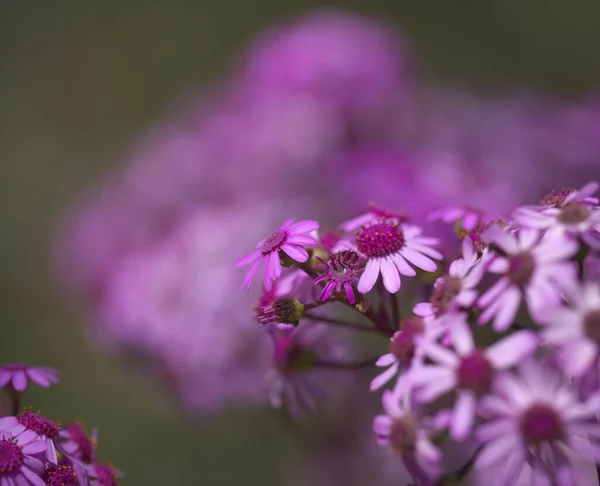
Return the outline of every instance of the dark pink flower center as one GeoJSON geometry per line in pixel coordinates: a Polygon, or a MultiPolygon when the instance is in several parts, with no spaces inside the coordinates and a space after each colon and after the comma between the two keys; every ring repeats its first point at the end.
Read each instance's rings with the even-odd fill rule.
{"type": "Polygon", "coordinates": [[[308,371],[313,368],[316,357],[313,351],[299,345],[296,338],[291,335],[284,335],[279,337],[275,343],[274,356],[274,362],[276,366],[290,372],[303,372],[308,371]]]}
{"type": "Polygon", "coordinates": [[[397,452],[404,454],[410,454],[414,452],[416,443],[416,433],[417,427],[416,422],[413,416],[408,413],[400,418],[395,418],[392,423],[390,433],[390,443],[392,448],[397,452]]]}
{"type": "Polygon", "coordinates": [[[400,331],[398,331],[392,336],[390,344],[390,351],[396,358],[399,363],[404,366],[409,366],[414,356],[415,348],[415,337],[424,332],[424,325],[422,319],[419,317],[410,317],[402,320],[400,324],[400,331]]]}
{"type": "Polygon", "coordinates": [[[495,371],[489,360],[482,351],[475,351],[475,352],[462,358],[457,371],[457,380],[459,388],[468,389],[478,394],[488,391],[495,375],[495,371]]]}
{"type": "Polygon", "coordinates": [[[521,416],[519,423],[521,433],[526,444],[533,446],[538,446],[546,442],[561,440],[564,435],[564,428],[561,418],[553,408],[545,404],[539,403],[531,405],[521,416]]]}
{"type": "Polygon", "coordinates": [[[436,281],[430,301],[434,309],[436,317],[438,317],[445,313],[449,305],[456,297],[460,292],[462,283],[459,278],[448,276],[446,276],[436,281]]]}
{"type": "Polygon", "coordinates": [[[47,466],[42,478],[48,486],[81,486],[76,473],[70,465],[51,465],[47,466]]]}
{"type": "Polygon", "coordinates": [[[556,206],[561,206],[564,202],[567,197],[575,190],[571,188],[564,188],[560,191],[553,190],[548,194],[540,201],[540,205],[545,206],[551,207],[556,206]]]}
{"type": "Polygon", "coordinates": [[[404,234],[397,223],[390,223],[385,221],[368,226],[357,232],[357,242],[358,250],[364,255],[371,258],[376,257],[384,257],[398,252],[404,245],[405,241],[404,234]]]}
{"type": "Polygon", "coordinates": [[[279,228],[268,237],[263,244],[261,248],[261,251],[264,256],[280,249],[287,239],[288,235],[286,231],[279,228]]]}
{"type": "Polygon", "coordinates": [[[530,252],[522,252],[509,257],[509,264],[508,277],[513,284],[520,285],[524,285],[528,283],[535,269],[535,261],[530,252]]]}
{"type": "Polygon", "coordinates": [[[364,260],[354,252],[350,251],[344,251],[331,256],[326,268],[326,273],[329,279],[341,284],[354,281],[358,273],[357,266],[364,260]]]}
{"type": "Polygon", "coordinates": [[[584,203],[577,202],[573,202],[568,204],[562,208],[558,216],[558,221],[568,224],[576,224],[584,221],[588,219],[591,213],[591,211],[588,206],[584,203]]]}
{"type": "Polygon", "coordinates": [[[10,473],[20,468],[24,458],[21,447],[14,442],[9,440],[1,439],[0,442],[0,474],[10,473]]]}
{"type": "Polygon", "coordinates": [[[55,423],[43,416],[27,410],[17,416],[19,423],[37,434],[53,439],[58,435],[58,429],[55,423]]]}
{"type": "Polygon", "coordinates": [[[584,329],[589,339],[593,340],[596,344],[600,346],[600,309],[596,309],[586,313],[583,319],[584,329]]]}
{"type": "Polygon", "coordinates": [[[76,423],[70,423],[64,428],[69,434],[70,439],[77,445],[79,458],[85,462],[91,462],[93,454],[94,446],[92,439],[88,436],[80,425],[76,423]]]}
{"type": "Polygon", "coordinates": [[[117,479],[112,466],[104,464],[96,464],[94,468],[95,470],[95,475],[99,486],[117,486],[117,479]]]}

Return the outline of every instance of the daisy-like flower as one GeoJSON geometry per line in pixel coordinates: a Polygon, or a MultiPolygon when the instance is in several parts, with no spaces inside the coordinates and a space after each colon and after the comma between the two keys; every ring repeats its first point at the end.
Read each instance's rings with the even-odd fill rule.
{"type": "Polygon", "coordinates": [[[429,438],[430,433],[435,432],[435,423],[422,420],[418,413],[409,406],[408,399],[403,399],[387,389],[382,395],[382,402],[385,414],[374,417],[373,427],[379,445],[389,447],[396,452],[402,455],[404,462],[415,461],[421,471],[431,482],[441,475],[443,469],[442,462],[442,453],[429,438]]]}
{"type": "Polygon", "coordinates": [[[576,278],[576,264],[565,260],[577,253],[578,247],[577,242],[555,231],[548,232],[543,235],[537,230],[521,229],[516,233],[511,234],[498,226],[492,226],[485,235],[504,252],[507,256],[496,256],[487,267],[488,272],[503,275],[492,287],[479,298],[477,304],[483,311],[478,321],[483,324],[494,318],[493,326],[496,331],[504,331],[510,327],[517,313],[524,293],[529,312],[534,318],[543,308],[558,303],[561,289],[576,278]]]}
{"type": "Polygon", "coordinates": [[[320,296],[320,300],[325,301],[330,297],[333,291],[340,292],[343,286],[348,301],[351,305],[355,303],[355,295],[352,287],[352,283],[358,280],[357,276],[363,271],[359,267],[363,260],[358,254],[352,251],[343,251],[329,256],[328,262],[319,257],[314,257],[321,263],[313,266],[323,273],[314,280],[314,284],[318,284],[326,282],[320,296]]]}
{"type": "Polygon", "coordinates": [[[558,349],[556,356],[568,375],[579,377],[595,364],[600,352],[600,283],[588,283],[583,285],[574,285],[566,289],[564,294],[568,305],[557,308],[552,308],[538,317],[537,322],[543,325],[541,333],[545,343],[558,349]]]}
{"type": "Polygon", "coordinates": [[[346,232],[353,232],[365,226],[379,222],[381,220],[385,220],[391,223],[401,224],[407,222],[409,219],[408,213],[405,212],[389,210],[371,203],[369,206],[369,211],[357,217],[343,223],[338,227],[346,232]]]}
{"type": "Polygon", "coordinates": [[[271,367],[267,376],[267,381],[269,388],[269,399],[272,406],[278,408],[285,405],[293,417],[299,416],[301,411],[312,412],[316,409],[316,401],[325,397],[325,389],[320,379],[324,378],[325,371],[317,369],[318,361],[341,361],[347,353],[341,344],[330,337],[325,326],[321,324],[308,324],[300,327],[270,325],[267,329],[271,345],[271,367]]]}
{"type": "Polygon", "coordinates": [[[264,287],[268,292],[272,287],[272,281],[278,278],[281,274],[280,250],[292,259],[299,262],[306,262],[309,257],[307,251],[302,247],[313,247],[317,244],[316,239],[309,234],[319,228],[317,221],[305,220],[296,223],[294,219],[290,219],[268,237],[258,243],[255,251],[237,261],[235,266],[242,266],[253,263],[243,282],[243,288],[248,289],[260,265],[264,261],[264,287]]]}
{"type": "Polygon", "coordinates": [[[408,262],[426,271],[433,272],[436,268],[436,263],[431,259],[442,259],[441,253],[434,248],[438,243],[438,239],[422,236],[422,229],[416,226],[399,224],[396,220],[381,219],[362,227],[356,233],[355,250],[367,259],[366,266],[358,282],[358,291],[364,294],[370,291],[374,286],[380,273],[385,287],[390,293],[396,293],[400,289],[401,283],[400,274],[407,276],[417,275],[415,269],[410,266],[408,262]]]}
{"type": "Polygon", "coordinates": [[[414,313],[429,320],[434,320],[442,318],[449,313],[470,307],[474,304],[478,294],[476,288],[480,282],[490,258],[487,248],[480,257],[475,251],[471,239],[465,238],[462,243],[462,258],[456,260],[451,263],[447,275],[438,278],[434,284],[434,288],[429,302],[418,303],[413,309],[414,313]]]}
{"type": "Polygon", "coordinates": [[[489,392],[498,372],[512,367],[534,352],[538,345],[537,336],[531,331],[521,331],[514,333],[483,350],[475,347],[473,335],[467,323],[465,314],[460,314],[455,317],[456,321],[452,325],[451,335],[454,351],[443,347],[435,342],[423,340],[420,344],[425,355],[436,364],[422,366],[411,370],[410,380],[415,389],[415,397],[418,401],[429,402],[455,389],[457,397],[452,413],[452,419],[450,431],[452,437],[457,440],[464,440],[469,434],[475,419],[476,407],[479,398],[489,392]]]}
{"type": "Polygon", "coordinates": [[[15,437],[22,435],[35,440],[42,440],[46,442],[46,457],[49,462],[57,464],[57,456],[54,441],[57,439],[59,431],[57,426],[54,422],[39,414],[31,411],[31,409],[25,409],[22,413],[16,416],[11,416],[0,418],[0,432],[5,432],[15,437]]]}
{"type": "Polygon", "coordinates": [[[486,421],[475,432],[475,437],[485,445],[477,460],[478,467],[485,468],[502,464],[503,475],[499,484],[506,486],[513,486],[527,463],[532,467],[532,484],[548,484],[571,485],[582,484],[577,481],[568,457],[579,456],[597,463],[600,462],[600,445],[598,441],[600,426],[597,419],[598,395],[584,402],[580,401],[565,378],[551,367],[528,361],[519,368],[519,374],[505,373],[495,381],[492,394],[484,398],[480,405],[479,413],[486,421]]]}
{"type": "Polygon", "coordinates": [[[439,335],[439,327],[426,324],[420,316],[414,316],[402,319],[399,326],[400,330],[395,333],[390,339],[390,352],[381,356],[376,362],[376,366],[388,368],[373,379],[370,384],[370,390],[373,391],[379,389],[387,383],[399,372],[401,372],[394,389],[397,393],[402,394],[408,390],[409,380],[409,374],[407,371],[411,366],[422,358],[421,348],[417,344],[418,338],[422,336],[431,339],[436,339],[439,335]]]}
{"type": "Polygon", "coordinates": [[[47,486],[89,486],[90,483],[85,472],[84,468],[77,464],[71,463],[73,464],[63,464],[57,465],[51,464],[46,466],[44,473],[42,474],[42,478],[47,486]]]}
{"type": "Polygon", "coordinates": [[[45,486],[45,482],[40,476],[44,471],[44,464],[39,458],[35,457],[46,450],[46,442],[34,438],[25,434],[15,437],[6,432],[0,432],[0,484],[3,486],[21,485],[26,486],[32,485],[37,486],[45,486]]]}
{"type": "Polygon", "coordinates": [[[521,207],[515,210],[514,215],[515,222],[524,227],[544,230],[545,229],[555,228],[566,234],[573,236],[578,235],[588,244],[596,248],[600,248],[600,208],[598,198],[592,197],[599,187],[598,182],[590,182],[579,190],[564,190],[560,193],[552,193],[543,200],[540,206],[521,207]]]}
{"type": "Polygon", "coordinates": [[[79,462],[88,463],[92,462],[95,456],[97,440],[97,430],[94,428],[91,436],[88,436],[81,424],[75,422],[71,422],[62,427],[59,431],[58,438],[56,442],[57,449],[64,455],[69,458],[79,462]]]}
{"type": "Polygon", "coordinates": [[[484,216],[482,211],[464,206],[447,206],[431,213],[428,217],[428,221],[435,221],[440,220],[446,223],[455,223],[460,222],[460,229],[468,232],[474,230],[477,225],[482,222],[484,216]]]}
{"type": "Polygon", "coordinates": [[[46,388],[53,384],[59,383],[58,371],[49,367],[36,367],[25,364],[5,364],[0,367],[0,388],[10,384],[17,392],[22,392],[26,390],[29,381],[46,388]]]}

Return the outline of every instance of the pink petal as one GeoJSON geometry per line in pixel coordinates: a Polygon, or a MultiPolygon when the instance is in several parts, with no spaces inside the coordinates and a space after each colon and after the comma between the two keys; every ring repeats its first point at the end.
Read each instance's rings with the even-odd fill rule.
{"type": "Polygon", "coordinates": [[[42,387],[49,387],[51,381],[47,372],[41,371],[34,368],[29,368],[26,372],[27,376],[29,377],[31,381],[42,387]]]}
{"type": "Polygon", "coordinates": [[[316,246],[317,242],[315,238],[309,236],[303,235],[292,235],[287,238],[286,243],[288,243],[300,246],[305,246],[312,247],[316,246]]]}
{"type": "Polygon", "coordinates": [[[260,258],[261,254],[261,252],[259,251],[255,251],[243,257],[234,263],[235,267],[244,266],[260,258]]]}
{"type": "Polygon", "coordinates": [[[460,441],[466,439],[470,432],[474,421],[475,415],[476,397],[471,391],[463,390],[458,395],[454,408],[450,432],[453,439],[460,441]]]}
{"type": "Polygon", "coordinates": [[[12,372],[3,370],[0,370],[0,387],[3,387],[11,381],[12,377],[12,372]]]}
{"type": "Polygon", "coordinates": [[[27,379],[26,375],[24,371],[19,370],[13,373],[12,384],[15,390],[21,392],[22,392],[26,389],[27,385],[27,379]]]}
{"type": "Polygon", "coordinates": [[[422,317],[431,315],[433,312],[432,304],[428,302],[425,302],[417,304],[413,307],[413,312],[417,315],[422,317]]]}
{"type": "MultiPolygon", "coordinates": [[[[391,353],[390,353],[382,355],[380,358],[379,357],[375,364],[379,367],[386,367],[396,362],[396,357],[391,353]]],[[[1,420],[0,418],[0,424],[1,422],[2,418],[1,420]]],[[[0,425],[0,429],[2,428],[0,425]]]]}
{"type": "Polygon", "coordinates": [[[256,260],[255,260],[252,266],[248,272],[247,273],[242,284],[242,286],[245,290],[249,288],[254,277],[258,269],[264,258],[262,257],[256,260]]]}
{"type": "Polygon", "coordinates": [[[22,449],[25,454],[30,454],[30,455],[42,452],[47,449],[47,445],[45,440],[35,440],[37,441],[30,442],[22,446],[22,449]]]}
{"type": "MultiPolygon", "coordinates": [[[[307,261],[309,257],[307,252],[302,248],[295,245],[286,243],[281,248],[288,256],[294,260],[302,263],[307,261]]],[[[277,255],[277,252],[272,253],[277,255]]]]}
{"type": "Polygon", "coordinates": [[[510,286],[502,297],[502,303],[500,309],[496,314],[493,324],[493,328],[498,332],[501,332],[509,328],[512,324],[519,308],[522,296],[520,290],[515,286],[510,286]]]}
{"type": "Polygon", "coordinates": [[[365,269],[362,274],[358,282],[357,288],[359,292],[365,294],[371,290],[375,284],[379,275],[380,269],[380,263],[378,259],[371,259],[367,261],[365,269]]]}
{"type": "Polygon", "coordinates": [[[598,354],[597,348],[593,343],[586,339],[582,339],[574,345],[570,353],[570,359],[565,363],[568,372],[574,375],[579,376],[590,368],[598,354]]]}
{"type": "Polygon", "coordinates": [[[478,307],[482,308],[486,307],[493,301],[497,300],[506,288],[510,286],[510,282],[507,278],[503,278],[499,280],[489,289],[480,297],[477,303],[478,307]]]}
{"type": "Polygon", "coordinates": [[[411,241],[410,248],[418,252],[428,256],[434,259],[438,259],[439,260],[443,258],[443,256],[437,249],[418,243],[420,242],[411,241]]]}
{"type": "Polygon", "coordinates": [[[373,429],[376,434],[385,436],[390,434],[392,425],[392,419],[387,415],[379,415],[374,418],[373,423],[373,429]]]}
{"type": "Polygon", "coordinates": [[[334,281],[330,281],[323,289],[320,295],[320,300],[323,301],[327,300],[330,296],[335,286],[335,282],[334,281]]]}
{"type": "Polygon", "coordinates": [[[435,343],[431,342],[422,342],[422,348],[427,355],[429,357],[434,361],[443,365],[447,367],[454,368],[458,366],[459,362],[459,358],[453,353],[447,349],[435,343]]]}
{"type": "Polygon", "coordinates": [[[290,226],[287,230],[290,235],[296,235],[309,233],[318,229],[319,227],[319,223],[315,221],[311,220],[302,220],[295,223],[290,226]]]}
{"type": "Polygon", "coordinates": [[[385,288],[391,293],[393,294],[399,291],[401,284],[400,276],[396,267],[392,261],[387,258],[381,260],[380,266],[380,270],[385,288]]]}
{"type": "Polygon", "coordinates": [[[472,332],[469,327],[463,316],[457,316],[451,325],[451,333],[453,344],[459,355],[463,356],[472,353],[475,347],[472,332]]]}
{"type": "Polygon", "coordinates": [[[400,254],[397,254],[392,257],[395,264],[398,269],[399,273],[406,276],[412,276],[416,275],[416,271],[412,268],[400,254]]]}
{"type": "Polygon", "coordinates": [[[398,370],[398,365],[394,364],[387,369],[372,380],[370,384],[370,391],[374,391],[380,388],[384,385],[390,380],[394,377],[398,370]]]}
{"type": "Polygon", "coordinates": [[[414,265],[426,271],[431,272],[436,271],[437,265],[429,258],[416,251],[409,246],[409,243],[406,244],[408,245],[399,252],[403,257],[414,265]]]}
{"type": "Polygon", "coordinates": [[[510,434],[489,442],[480,454],[477,462],[480,467],[490,467],[497,464],[501,461],[506,459],[516,447],[521,447],[516,436],[510,434]]]}
{"type": "Polygon", "coordinates": [[[514,237],[510,235],[507,231],[500,227],[495,225],[486,230],[484,234],[484,240],[494,242],[503,250],[508,254],[513,254],[517,252],[518,248],[517,243],[514,237]]]}
{"type": "Polygon", "coordinates": [[[517,364],[526,357],[533,353],[539,345],[539,341],[535,333],[530,331],[519,331],[490,346],[484,353],[492,363],[496,369],[505,369],[513,366],[517,364]]]}

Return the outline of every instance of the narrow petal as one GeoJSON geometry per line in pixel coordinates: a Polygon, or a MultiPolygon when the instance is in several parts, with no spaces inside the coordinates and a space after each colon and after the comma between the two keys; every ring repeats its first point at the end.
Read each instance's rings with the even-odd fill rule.
{"type": "MultiPolygon", "coordinates": [[[[388,353],[381,356],[376,362],[376,366],[381,367],[386,367],[396,362],[396,358],[392,353],[388,353]]],[[[0,424],[2,422],[1,421],[4,419],[0,419],[0,424]]],[[[1,425],[0,425],[0,429],[2,429],[1,425]]],[[[18,420],[17,422],[15,418],[16,423],[18,423],[18,420]]]]}
{"type": "Polygon", "coordinates": [[[533,353],[537,348],[539,344],[539,340],[534,332],[524,330],[515,333],[488,347],[485,353],[487,357],[492,363],[496,369],[505,369],[514,366],[526,357],[533,353]]]}
{"type": "MultiPolygon", "coordinates": [[[[291,258],[296,261],[301,262],[306,262],[309,257],[307,252],[304,248],[291,244],[285,243],[287,244],[282,245],[281,249],[291,258]]],[[[272,253],[276,254],[277,252],[272,253]]]]}
{"type": "Polygon", "coordinates": [[[0,387],[3,387],[11,381],[12,377],[12,372],[3,370],[0,370],[0,387]]]}
{"type": "Polygon", "coordinates": [[[422,346],[424,350],[428,357],[437,362],[445,366],[452,368],[456,368],[459,363],[459,359],[454,353],[443,347],[435,343],[431,342],[423,342],[422,346]]]}
{"type": "Polygon", "coordinates": [[[482,467],[491,467],[506,459],[516,447],[521,447],[516,436],[511,434],[506,436],[501,437],[488,443],[478,457],[478,465],[482,467]]]}
{"type": "Polygon", "coordinates": [[[416,304],[413,308],[413,312],[417,315],[422,317],[425,316],[431,315],[433,312],[432,304],[428,302],[424,302],[422,303],[416,304]]]}
{"type": "Polygon", "coordinates": [[[489,289],[480,297],[477,303],[478,307],[482,308],[486,307],[491,303],[497,299],[510,285],[510,281],[506,278],[503,278],[499,280],[489,289]]]}
{"type": "Polygon", "coordinates": [[[518,311],[521,300],[521,291],[515,286],[511,286],[505,293],[502,299],[502,304],[500,309],[496,314],[493,325],[494,330],[498,332],[504,331],[511,326],[518,311]]]}
{"type": "Polygon", "coordinates": [[[303,235],[291,235],[287,238],[286,243],[294,244],[300,246],[305,246],[312,247],[316,246],[317,242],[315,238],[309,236],[303,235]]]}
{"type": "Polygon", "coordinates": [[[406,276],[416,276],[416,270],[412,268],[400,254],[397,254],[392,257],[395,264],[398,269],[399,273],[406,276]]]}
{"type": "Polygon", "coordinates": [[[327,300],[331,295],[333,290],[335,287],[335,281],[331,281],[327,283],[327,284],[323,289],[320,295],[320,300],[323,301],[327,300]]]}
{"type": "Polygon", "coordinates": [[[365,294],[371,290],[375,284],[379,275],[380,269],[380,263],[378,259],[368,259],[365,269],[361,275],[357,287],[359,292],[365,294]]]}
{"type": "Polygon", "coordinates": [[[19,371],[14,372],[12,380],[12,384],[15,390],[21,392],[22,392],[26,389],[27,385],[27,379],[26,375],[24,371],[19,370],[19,371]]]}
{"type": "Polygon", "coordinates": [[[387,258],[381,259],[380,270],[385,288],[391,293],[393,294],[399,291],[401,284],[400,276],[396,267],[392,261],[387,258]]]}
{"type": "Polygon", "coordinates": [[[25,444],[22,447],[22,449],[25,454],[30,454],[30,455],[42,452],[46,450],[47,446],[46,442],[43,440],[36,440],[25,444]]]}
{"type": "Polygon", "coordinates": [[[303,220],[295,223],[289,226],[287,230],[290,235],[295,235],[311,233],[319,228],[319,223],[315,221],[311,220],[303,220]]]}
{"type": "Polygon", "coordinates": [[[373,379],[370,384],[370,391],[374,391],[380,388],[393,378],[393,376],[397,373],[398,369],[398,365],[394,364],[382,373],[373,379]]]}
{"type": "MultiPolygon", "coordinates": [[[[45,486],[46,484],[44,480],[30,469],[27,467],[22,467],[21,470],[22,474],[26,477],[30,484],[34,486],[45,486]]],[[[20,486],[22,485],[17,485],[20,486]]]]}
{"type": "Polygon", "coordinates": [[[459,394],[454,407],[453,418],[450,429],[451,437],[459,441],[466,439],[470,432],[474,421],[475,416],[476,396],[470,391],[466,390],[462,390],[459,394]]]}
{"type": "Polygon", "coordinates": [[[260,259],[255,260],[252,266],[248,272],[247,273],[242,284],[242,286],[245,290],[249,288],[254,277],[259,267],[263,260],[262,256],[260,259]]]}
{"type": "Polygon", "coordinates": [[[255,251],[243,257],[237,261],[233,264],[237,267],[244,266],[260,258],[261,254],[261,252],[259,251],[255,251]]]}
{"type": "Polygon", "coordinates": [[[418,252],[411,248],[407,242],[407,246],[401,250],[400,249],[400,254],[407,260],[414,265],[426,271],[431,272],[435,271],[437,267],[434,261],[422,254],[418,252]]]}
{"type": "Polygon", "coordinates": [[[463,317],[458,316],[452,324],[451,330],[451,334],[454,347],[458,353],[458,354],[463,356],[472,353],[475,347],[472,333],[463,317]]]}

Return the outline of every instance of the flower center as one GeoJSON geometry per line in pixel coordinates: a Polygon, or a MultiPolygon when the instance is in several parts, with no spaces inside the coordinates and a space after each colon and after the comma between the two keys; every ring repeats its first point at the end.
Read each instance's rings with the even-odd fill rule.
{"type": "Polygon", "coordinates": [[[584,328],[586,335],[600,347],[600,309],[594,309],[585,314],[583,321],[584,328]]]}
{"type": "Polygon", "coordinates": [[[14,442],[9,440],[2,439],[0,442],[0,474],[10,473],[18,469],[21,465],[24,458],[21,447],[14,442]]]}
{"type": "Polygon", "coordinates": [[[389,223],[385,221],[368,226],[357,232],[357,242],[358,250],[367,257],[384,257],[398,252],[404,245],[405,239],[402,231],[397,223],[389,223]]]}
{"type": "Polygon", "coordinates": [[[477,394],[481,394],[489,390],[493,379],[495,375],[495,371],[491,363],[481,350],[475,352],[462,358],[457,371],[457,381],[460,388],[471,390],[477,394]]]}
{"type": "Polygon", "coordinates": [[[96,479],[99,486],[116,486],[118,483],[112,466],[104,464],[96,464],[94,468],[95,472],[96,479]]]}
{"type": "Polygon", "coordinates": [[[564,202],[567,196],[575,190],[571,188],[564,188],[560,191],[556,192],[558,191],[553,190],[548,194],[540,201],[540,205],[543,206],[553,207],[554,206],[561,206],[564,202]]]}
{"type": "Polygon", "coordinates": [[[51,465],[47,466],[42,478],[48,486],[81,486],[76,473],[70,465],[51,465]]]}
{"type": "Polygon", "coordinates": [[[568,224],[575,224],[580,223],[588,219],[591,213],[590,209],[586,204],[582,203],[570,203],[561,209],[561,210],[557,218],[560,222],[568,224]]]}
{"type": "Polygon", "coordinates": [[[416,422],[413,416],[409,414],[407,414],[399,418],[394,419],[391,426],[390,439],[391,447],[397,452],[404,454],[409,454],[415,451],[416,439],[416,422]]]}
{"type": "Polygon", "coordinates": [[[513,284],[520,285],[527,284],[533,273],[535,268],[535,262],[533,256],[528,252],[523,252],[514,255],[509,258],[509,264],[508,277],[513,284]]]}
{"type": "Polygon", "coordinates": [[[44,416],[31,412],[31,410],[26,410],[21,414],[17,415],[17,419],[21,425],[41,436],[45,436],[52,439],[56,438],[58,434],[58,429],[55,423],[49,420],[44,416]]]}
{"type": "Polygon", "coordinates": [[[460,292],[462,284],[461,279],[449,275],[439,279],[435,282],[434,289],[430,301],[434,308],[436,317],[438,317],[445,313],[448,307],[460,292]]]}
{"type": "Polygon", "coordinates": [[[268,237],[263,244],[261,248],[262,255],[265,255],[273,252],[278,250],[283,244],[287,239],[288,235],[286,231],[279,228],[268,237]]]}
{"type": "Polygon", "coordinates": [[[419,317],[414,316],[403,319],[400,323],[400,331],[397,331],[392,337],[390,343],[390,351],[396,358],[399,363],[404,366],[409,366],[414,356],[415,348],[414,340],[415,336],[424,332],[424,327],[422,319],[419,317]]]}
{"type": "Polygon", "coordinates": [[[340,284],[356,280],[356,275],[358,274],[357,267],[363,260],[359,255],[352,251],[343,251],[331,257],[327,267],[327,276],[332,280],[340,284]]]}
{"type": "Polygon", "coordinates": [[[76,444],[78,452],[78,457],[85,462],[92,462],[93,451],[94,447],[93,440],[88,436],[80,425],[76,423],[70,423],[65,428],[69,435],[71,441],[72,441],[76,444]]]}
{"type": "Polygon", "coordinates": [[[532,405],[521,415],[519,423],[521,433],[524,440],[528,445],[534,446],[538,446],[545,442],[549,442],[559,440],[564,436],[564,430],[562,422],[555,410],[546,404],[538,403],[532,405]]]}
{"type": "Polygon", "coordinates": [[[288,335],[283,335],[275,342],[274,361],[277,366],[291,372],[305,372],[311,370],[314,364],[316,357],[312,350],[300,346],[294,336],[288,335]]]}

